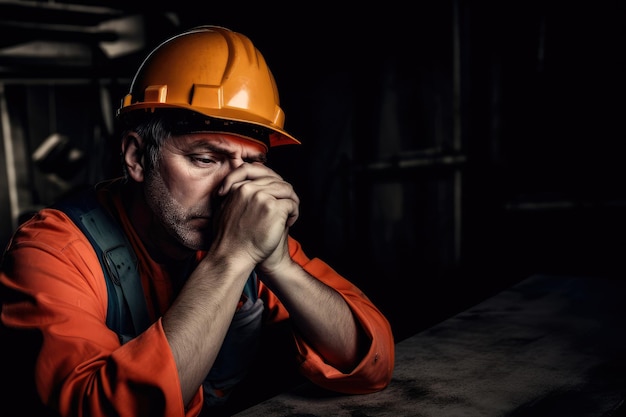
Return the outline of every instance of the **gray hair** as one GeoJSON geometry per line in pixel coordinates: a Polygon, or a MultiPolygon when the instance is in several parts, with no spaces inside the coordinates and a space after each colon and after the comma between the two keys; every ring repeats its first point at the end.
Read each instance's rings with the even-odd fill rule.
{"type": "MultiPolygon", "coordinates": [[[[144,153],[146,157],[146,165],[145,169],[149,170],[157,168],[159,164],[161,156],[161,150],[165,142],[172,134],[169,124],[159,115],[153,113],[136,121],[135,125],[127,124],[124,128],[122,137],[134,132],[142,138],[144,143],[144,153]]],[[[125,179],[128,180],[128,173],[126,165],[122,163],[123,174],[125,179]]]]}

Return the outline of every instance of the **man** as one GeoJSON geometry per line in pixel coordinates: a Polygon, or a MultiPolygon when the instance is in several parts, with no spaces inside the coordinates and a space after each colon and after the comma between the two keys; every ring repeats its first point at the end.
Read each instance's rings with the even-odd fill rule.
{"type": "MultiPolygon", "coordinates": [[[[234,397],[255,364],[266,360],[257,349],[269,329],[286,323],[289,337],[268,340],[271,347],[288,353],[293,345],[293,356],[287,358],[298,372],[322,388],[352,395],[379,391],[389,385],[394,363],[394,341],[388,321],[359,289],[319,259],[309,259],[288,231],[298,218],[299,199],[290,184],[264,164],[270,147],[300,143],[283,129],[284,120],[274,79],[263,58],[247,37],[222,27],[207,26],[191,29],[162,43],[146,58],[136,75],[118,113],[122,136],[123,177],[96,185],[96,201],[116,221],[116,227],[100,226],[105,232],[120,227],[136,257],[137,266],[121,262],[118,269],[136,269],[148,320],[145,326],[124,318],[131,335],[125,339],[123,329],[106,327],[112,299],[101,262],[85,231],[60,206],[44,209],[20,227],[5,251],[0,282],[3,293],[2,324],[7,332],[2,343],[12,347],[11,356],[31,356],[30,368],[19,368],[17,380],[33,388],[31,400],[17,404],[20,410],[39,402],[62,416],[191,416],[214,411],[234,397]]],[[[138,302],[124,299],[132,312],[138,302]]]]}

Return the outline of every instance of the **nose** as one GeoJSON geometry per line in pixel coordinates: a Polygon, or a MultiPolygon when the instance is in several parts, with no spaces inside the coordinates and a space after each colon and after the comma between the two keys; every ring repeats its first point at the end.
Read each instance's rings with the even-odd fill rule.
{"type": "Polygon", "coordinates": [[[222,167],[217,173],[216,171],[213,178],[215,186],[212,192],[212,198],[215,198],[217,195],[217,191],[220,187],[224,180],[228,175],[246,162],[240,157],[233,157],[228,159],[226,163],[222,165],[222,167]]]}
{"type": "Polygon", "coordinates": [[[231,170],[233,170],[239,167],[244,164],[245,161],[240,157],[234,157],[230,159],[229,165],[231,170]]]}

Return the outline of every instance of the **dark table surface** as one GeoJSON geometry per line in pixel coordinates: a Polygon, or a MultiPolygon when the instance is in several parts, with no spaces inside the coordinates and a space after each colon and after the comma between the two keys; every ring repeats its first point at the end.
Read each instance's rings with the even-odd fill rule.
{"type": "Polygon", "coordinates": [[[478,416],[580,417],[594,416],[611,417],[624,416],[626,392],[626,279],[534,275],[465,311],[398,343],[396,347],[396,364],[391,384],[381,392],[365,395],[337,395],[320,390],[309,384],[305,384],[238,413],[236,417],[261,416],[348,416],[352,417],[381,416],[459,417],[478,416]]]}

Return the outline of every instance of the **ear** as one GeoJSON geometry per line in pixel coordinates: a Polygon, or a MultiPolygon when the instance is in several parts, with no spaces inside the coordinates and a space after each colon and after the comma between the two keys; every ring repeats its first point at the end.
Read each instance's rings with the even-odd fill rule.
{"type": "Polygon", "coordinates": [[[137,182],[142,182],[144,179],[144,143],[141,136],[134,132],[129,132],[124,137],[122,141],[122,153],[125,166],[129,176],[137,182]]]}

